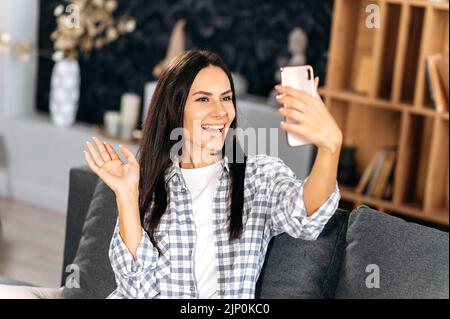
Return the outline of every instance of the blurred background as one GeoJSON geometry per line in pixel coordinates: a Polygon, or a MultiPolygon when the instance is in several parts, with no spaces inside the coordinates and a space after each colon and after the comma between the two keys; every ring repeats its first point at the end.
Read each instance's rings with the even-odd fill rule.
{"type": "MultiPolygon", "coordinates": [[[[123,143],[136,152],[149,103],[159,75],[173,57],[189,49],[207,49],[218,53],[232,71],[236,87],[240,126],[270,130],[279,124],[273,89],[280,80],[279,67],[309,64],[320,78],[321,94],[344,134],[338,178],[342,194],[341,207],[350,210],[361,204],[419,223],[448,231],[448,51],[448,1],[408,0],[302,0],[232,0],[228,1],[206,0],[153,1],[139,0],[1,0],[0,8],[0,275],[43,286],[58,286],[61,272],[69,185],[70,169],[84,165],[82,152],[88,139],[95,135],[116,145],[123,143]]],[[[269,138],[256,153],[277,153],[302,179],[309,174],[316,152],[314,145],[293,149],[288,147],[283,133],[277,132],[278,149],[272,150],[269,138]]]]}

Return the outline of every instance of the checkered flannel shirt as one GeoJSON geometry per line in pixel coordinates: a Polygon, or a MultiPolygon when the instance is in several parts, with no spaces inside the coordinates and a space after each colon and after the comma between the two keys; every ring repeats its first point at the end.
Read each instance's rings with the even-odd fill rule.
{"type": "MultiPolygon", "coordinates": [[[[308,240],[316,240],[326,224],[338,207],[340,194],[337,181],[333,192],[325,203],[311,216],[307,216],[303,198],[303,185],[309,177],[302,180],[297,179],[291,169],[286,166],[282,160],[264,155],[248,156],[244,185],[243,231],[240,239],[229,241],[229,232],[227,224],[227,217],[230,208],[229,193],[230,173],[226,157],[221,161],[223,168],[213,200],[213,218],[218,278],[218,297],[225,299],[251,299],[255,297],[255,286],[265,259],[267,248],[271,238],[285,232],[293,237],[308,240]]],[[[117,222],[110,245],[109,256],[118,287],[108,298],[198,298],[198,291],[194,274],[194,251],[196,236],[190,193],[186,187],[178,163],[174,162],[165,175],[169,198],[166,212],[163,216],[155,233],[155,237],[161,251],[160,255],[142,228],[142,238],[134,258],[123,242],[119,234],[119,219],[117,222]]]]}

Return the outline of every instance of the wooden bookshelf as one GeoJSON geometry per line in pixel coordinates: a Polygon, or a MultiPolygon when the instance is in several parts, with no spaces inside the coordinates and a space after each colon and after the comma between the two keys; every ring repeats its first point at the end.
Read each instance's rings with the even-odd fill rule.
{"type": "Polygon", "coordinates": [[[447,226],[449,222],[449,113],[435,111],[427,83],[426,56],[435,53],[449,55],[449,3],[435,3],[424,0],[335,0],[327,77],[327,81],[321,93],[344,134],[344,145],[351,143],[356,149],[357,173],[360,177],[379,147],[396,147],[398,151],[394,174],[392,199],[386,200],[356,192],[356,187],[341,185],[342,202],[353,207],[365,204],[387,213],[399,214],[447,226]],[[380,7],[380,28],[367,28],[365,22],[367,15],[366,8],[371,3],[380,7]]]}

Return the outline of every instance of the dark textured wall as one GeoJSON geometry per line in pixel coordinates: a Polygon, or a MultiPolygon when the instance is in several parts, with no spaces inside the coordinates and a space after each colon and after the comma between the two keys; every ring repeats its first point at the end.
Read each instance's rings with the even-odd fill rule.
{"type": "MultiPolygon", "coordinates": [[[[274,74],[277,69],[277,58],[288,55],[287,39],[289,32],[296,26],[302,27],[308,33],[310,45],[307,54],[308,63],[314,66],[318,75],[323,79],[325,71],[332,10],[332,0],[267,0],[263,1],[251,0],[179,0],[175,1],[161,0],[156,1],[142,0],[119,0],[120,5],[118,13],[127,13],[135,17],[138,23],[137,30],[105,48],[80,59],[82,78],[80,107],[77,120],[93,123],[101,123],[104,111],[119,109],[121,95],[128,90],[143,95],[144,84],[152,79],[152,69],[165,55],[171,31],[176,21],[182,17],[186,18],[186,44],[188,49],[208,49],[219,53],[232,71],[240,72],[248,79],[250,93],[267,96],[275,83],[274,74]]],[[[48,0],[41,0],[39,43],[41,49],[52,49],[52,44],[48,37],[55,27],[54,8],[64,1],[48,0]]],[[[47,58],[41,57],[39,63],[37,105],[39,110],[48,112],[50,79],[53,62],[47,58]]]]}

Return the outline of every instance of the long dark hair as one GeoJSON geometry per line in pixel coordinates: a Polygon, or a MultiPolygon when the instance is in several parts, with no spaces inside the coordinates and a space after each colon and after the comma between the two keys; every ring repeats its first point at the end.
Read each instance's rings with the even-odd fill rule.
{"type": "MultiPolygon", "coordinates": [[[[231,73],[218,55],[209,51],[191,50],[173,59],[167,69],[162,73],[154,93],[143,129],[143,137],[137,155],[140,168],[139,199],[139,206],[141,222],[155,247],[159,249],[154,234],[167,207],[168,201],[167,191],[164,177],[167,169],[171,166],[170,150],[178,142],[170,139],[172,130],[183,127],[184,109],[193,82],[199,72],[204,68],[211,66],[220,67],[228,76],[231,86],[233,103],[236,109],[236,102],[234,85],[231,73]]],[[[231,191],[231,205],[228,216],[230,240],[238,239],[241,235],[243,226],[242,220],[245,166],[246,158],[242,161],[235,160],[241,150],[235,138],[233,136],[233,158],[229,159],[231,181],[230,185],[231,191]]],[[[237,125],[237,111],[236,117],[229,127],[235,129],[237,125]]],[[[221,153],[225,155],[225,146],[221,153]]]]}

